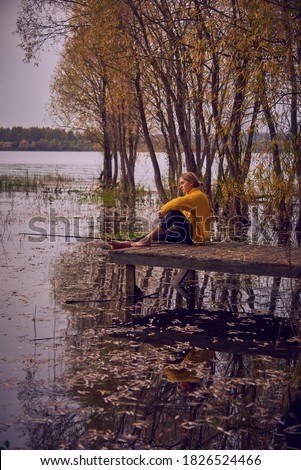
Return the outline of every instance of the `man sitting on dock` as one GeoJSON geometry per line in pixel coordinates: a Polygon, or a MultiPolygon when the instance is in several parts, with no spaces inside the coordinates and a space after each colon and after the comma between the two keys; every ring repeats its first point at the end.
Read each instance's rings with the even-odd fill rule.
{"type": "Polygon", "coordinates": [[[201,190],[201,183],[193,172],[187,172],[182,174],[179,180],[180,188],[184,195],[173,199],[162,206],[157,216],[162,219],[158,226],[148,234],[139,240],[120,241],[110,240],[109,242],[113,250],[131,247],[142,247],[151,245],[152,242],[181,243],[192,245],[199,245],[207,242],[210,234],[210,219],[212,214],[208,197],[201,190]]]}

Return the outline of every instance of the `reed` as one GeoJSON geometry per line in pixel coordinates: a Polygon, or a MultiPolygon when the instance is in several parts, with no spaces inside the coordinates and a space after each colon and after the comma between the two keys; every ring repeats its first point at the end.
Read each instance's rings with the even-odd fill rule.
{"type": "MultiPolygon", "coordinates": [[[[92,204],[101,202],[103,204],[108,207],[115,206],[116,202],[123,202],[128,203],[130,197],[128,192],[125,193],[118,184],[117,186],[109,188],[98,186],[94,187],[91,192],[85,192],[81,193],[81,202],[92,203],[92,204]]],[[[147,197],[148,199],[152,197],[153,193],[150,189],[148,189],[141,185],[136,185],[135,192],[135,198],[136,202],[141,202],[147,197]]]]}
{"type": "Polygon", "coordinates": [[[0,191],[2,192],[23,191],[27,192],[34,191],[47,188],[47,186],[60,185],[73,181],[72,178],[56,174],[49,174],[37,175],[39,174],[29,175],[27,171],[24,175],[9,175],[5,174],[0,176],[0,191]]]}

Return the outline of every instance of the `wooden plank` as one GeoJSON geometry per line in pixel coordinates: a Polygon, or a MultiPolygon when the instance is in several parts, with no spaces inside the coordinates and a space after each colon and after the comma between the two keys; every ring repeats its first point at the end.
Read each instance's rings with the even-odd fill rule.
{"type": "Polygon", "coordinates": [[[109,255],[109,260],[113,263],[165,267],[192,270],[200,270],[220,272],[225,272],[233,274],[247,274],[280,277],[297,278],[301,278],[301,248],[272,246],[268,245],[251,245],[239,243],[213,243],[201,246],[175,245],[159,244],[148,247],[130,248],[119,250],[112,250],[109,255]]]}

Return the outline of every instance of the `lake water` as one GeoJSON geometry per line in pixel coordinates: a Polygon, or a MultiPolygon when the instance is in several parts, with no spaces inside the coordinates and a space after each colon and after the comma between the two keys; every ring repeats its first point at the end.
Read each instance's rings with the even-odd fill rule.
{"type": "MultiPolygon", "coordinates": [[[[1,361],[0,444],[8,439],[11,448],[34,449],[272,449],[299,447],[300,434],[284,432],[284,426],[293,428],[292,417],[298,394],[292,378],[300,368],[300,350],[296,331],[289,330],[291,321],[300,315],[300,281],[270,277],[236,276],[222,273],[202,272],[186,283],[184,292],[172,286],[175,270],[139,267],[136,282],[144,295],[133,304],[123,296],[124,273],[122,267],[109,264],[107,245],[101,240],[76,240],[59,236],[38,240],[19,233],[31,231],[32,225],[62,235],[77,230],[80,236],[98,236],[105,231],[125,231],[130,219],[152,221],[159,204],[153,198],[140,200],[134,214],[120,203],[108,206],[87,196],[100,170],[99,156],[95,153],[20,153],[0,152],[0,169],[2,173],[57,174],[74,175],[74,187],[86,188],[81,193],[51,189],[47,191],[0,193],[1,223],[1,311],[0,353],[1,361]],[[192,345],[197,326],[209,332],[192,345]],[[123,321],[130,322],[127,328],[119,327],[123,321]]],[[[137,170],[137,183],[152,187],[152,171],[144,154],[137,170]]]]}
{"type": "MultiPolygon", "coordinates": [[[[62,175],[79,180],[84,180],[89,184],[95,182],[101,171],[103,156],[97,152],[16,152],[2,151],[0,154],[0,173],[5,174],[23,174],[36,175],[55,174],[62,175]]],[[[152,166],[149,158],[146,153],[139,153],[136,166],[136,183],[147,188],[155,189],[152,166]]],[[[166,175],[166,163],[164,153],[158,153],[158,159],[162,175],[166,175]]]]}

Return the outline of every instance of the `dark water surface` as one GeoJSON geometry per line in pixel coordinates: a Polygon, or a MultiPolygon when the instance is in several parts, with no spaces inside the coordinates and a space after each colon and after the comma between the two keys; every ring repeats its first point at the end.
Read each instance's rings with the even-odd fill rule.
{"type": "MultiPolygon", "coordinates": [[[[124,297],[124,270],[107,262],[108,248],[102,240],[77,241],[61,237],[45,238],[42,242],[18,233],[28,231],[33,216],[35,226],[65,235],[67,222],[71,235],[76,229],[81,236],[99,236],[99,232],[116,229],[116,220],[133,220],[133,215],[126,207],[105,207],[101,202],[90,204],[81,194],[47,192],[0,194],[1,220],[1,362],[0,443],[9,440],[11,448],[38,449],[265,449],[300,448],[301,394],[301,362],[298,323],[300,316],[301,281],[268,277],[238,276],[221,273],[199,272],[195,278],[187,279],[183,291],[171,286],[176,270],[139,267],[137,283],[141,293],[134,304],[124,297]]],[[[157,208],[156,202],[146,199],[138,204],[135,215],[138,219],[151,220],[157,208]]]]}

